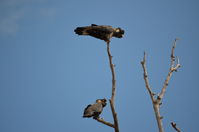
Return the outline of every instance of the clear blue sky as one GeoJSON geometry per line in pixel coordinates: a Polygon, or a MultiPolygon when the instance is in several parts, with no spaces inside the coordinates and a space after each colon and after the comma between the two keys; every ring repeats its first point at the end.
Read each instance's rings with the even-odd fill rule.
{"type": "MultiPolygon", "coordinates": [[[[116,110],[118,115],[121,132],[127,132],[131,131],[144,132],[148,131],[153,132],[157,132],[157,126],[150,98],[146,90],[143,78],[143,72],[140,63],[143,56],[143,51],[147,51],[147,64],[150,82],[153,91],[159,92],[161,89],[169,68],[171,47],[173,41],[177,36],[179,39],[175,53],[180,58],[180,62],[182,66],[177,73],[174,73],[168,87],[161,109],[165,131],[168,132],[174,131],[169,124],[172,121],[176,122],[181,129],[186,132],[197,132],[199,129],[199,98],[198,77],[199,73],[198,69],[199,65],[198,61],[199,39],[199,2],[196,0],[167,0],[163,1],[157,0],[90,0],[0,0],[0,132],[95,132],[111,132],[114,130],[91,119],[86,119],[82,118],[82,114],[85,107],[99,98],[110,98],[111,94],[111,77],[105,43],[101,40],[90,37],[84,37],[76,35],[73,31],[77,26],[84,26],[92,24],[107,25],[111,25],[115,27],[122,27],[125,31],[125,37],[121,39],[113,38],[111,42],[111,51],[113,56],[113,61],[116,66],[117,93],[116,94],[116,110]]],[[[104,110],[101,116],[107,121],[113,122],[109,104],[104,110]]]]}

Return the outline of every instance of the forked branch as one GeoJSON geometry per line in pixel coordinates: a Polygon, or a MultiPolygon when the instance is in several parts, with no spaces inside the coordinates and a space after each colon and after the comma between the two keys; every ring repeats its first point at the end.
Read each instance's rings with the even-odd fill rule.
{"type": "Polygon", "coordinates": [[[162,89],[161,92],[158,97],[159,100],[157,101],[161,101],[165,94],[167,86],[168,86],[168,84],[173,72],[176,71],[177,71],[177,70],[180,66],[179,62],[179,58],[174,56],[174,52],[176,45],[176,43],[178,39],[175,39],[172,47],[171,54],[171,59],[169,71],[165,81],[162,89]],[[177,58],[177,62],[176,63],[178,64],[175,65],[176,58],[177,58]]]}
{"type": "Polygon", "coordinates": [[[174,42],[174,43],[171,50],[171,62],[168,74],[165,81],[163,85],[163,87],[160,93],[160,95],[159,93],[156,99],[154,96],[155,95],[152,91],[150,87],[149,80],[148,82],[148,77],[146,65],[146,54],[144,51],[144,56],[142,61],[141,62],[142,67],[143,69],[144,75],[143,75],[146,87],[147,90],[151,98],[152,103],[153,105],[154,111],[156,118],[159,130],[159,132],[164,132],[162,121],[163,117],[160,114],[160,105],[162,104],[162,100],[165,94],[167,86],[168,86],[168,84],[173,72],[178,70],[177,69],[180,67],[179,60],[179,58],[175,57],[174,55],[174,51],[176,46],[176,41],[179,39],[175,39],[174,42]],[[175,60],[176,62],[177,63],[175,66],[175,60]],[[177,58],[177,62],[176,59],[176,58],[177,58]]]}

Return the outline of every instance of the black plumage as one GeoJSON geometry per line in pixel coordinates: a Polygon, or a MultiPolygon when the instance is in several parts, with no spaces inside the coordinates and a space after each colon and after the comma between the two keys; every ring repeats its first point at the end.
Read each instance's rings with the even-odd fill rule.
{"type": "Polygon", "coordinates": [[[86,118],[90,118],[91,117],[95,118],[99,118],[99,116],[103,110],[103,109],[106,105],[106,99],[99,99],[95,101],[97,102],[91,105],[90,103],[84,110],[83,117],[86,118]]]}
{"type": "Polygon", "coordinates": [[[77,27],[74,31],[76,34],[81,35],[88,35],[99,39],[104,40],[104,41],[109,43],[111,38],[113,37],[122,38],[124,34],[124,30],[123,30],[120,28],[114,28],[111,26],[101,25],[91,24],[91,26],[79,27],[77,27]]]}

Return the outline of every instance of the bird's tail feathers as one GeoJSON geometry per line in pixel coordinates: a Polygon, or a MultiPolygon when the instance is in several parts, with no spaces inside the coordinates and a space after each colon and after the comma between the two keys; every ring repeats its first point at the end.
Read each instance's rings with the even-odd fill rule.
{"type": "Polygon", "coordinates": [[[86,28],[84,27],[78,27],[74,30],[76,34],[81,35],[87,35],[86,28]]]}
{"type": "Polygon", "coordinates": [[[84,115],[81,117],[85,118],[89,118],[93,116],[91,115],[84,115]]]}

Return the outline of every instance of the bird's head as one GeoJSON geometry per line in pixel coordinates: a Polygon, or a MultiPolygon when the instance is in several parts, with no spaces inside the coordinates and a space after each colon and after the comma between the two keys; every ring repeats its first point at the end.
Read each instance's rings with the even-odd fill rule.
{"type": "Polygon", "coordinates": [[[101,103],[103,107],[105,107],[107,103],[106,104],[106,99],[105,98],[103,99],[98,99],[97,98],[96,103],[101,103]]]}
{"type": "Polygon", "coordinates": [[[114,32],[113,36],[118,38],[122,38],[124,34],[124,30],[123,30],[119,27],[117,28],[115,28],[115,32],[114,32]]]}

